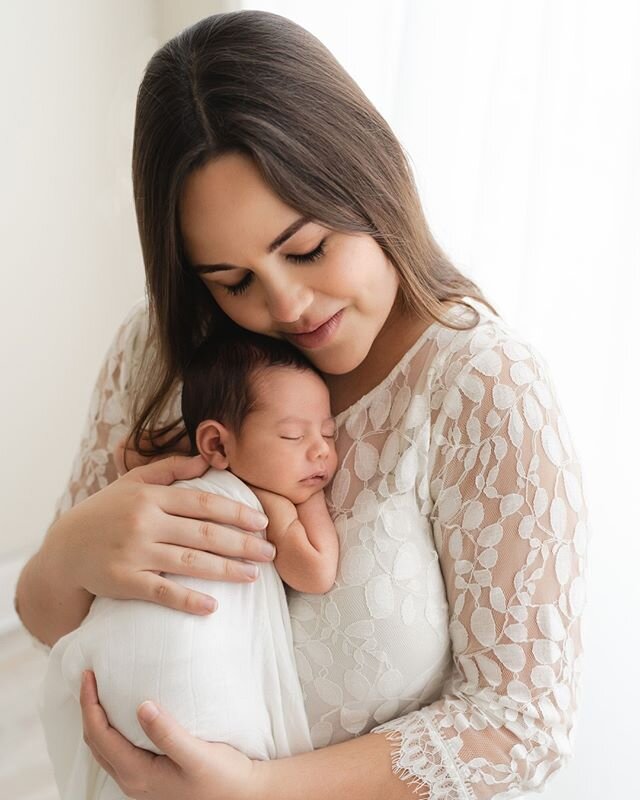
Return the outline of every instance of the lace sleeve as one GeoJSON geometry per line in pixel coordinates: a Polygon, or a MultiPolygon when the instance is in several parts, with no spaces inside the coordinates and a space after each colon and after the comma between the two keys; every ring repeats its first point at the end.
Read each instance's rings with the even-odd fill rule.
{"type": "Polygon", "coordinates": [[[146,302],[143,297],[130,310],[116,332],[102,364],[91,397],[89,409],[68,482],[55,507],[53,521],[73,506],[112,482],[118,477],[113,456],[115,444],[128,433],[130,421],[126,392],[130,375],[138,364],[147,334],[147,313],[146,302]]]}
{"type": "Polygon", "coordinates": [[[434,416],[429,455],[431,520],[448,599],[453,671],[438,701],[375,728],[397,745],[392,757],[394,771],[431,800],[505,800],[540,788],[571,756],[574,722],[579,700],[582,652],[581,617],[585,600],[586,549],[589,536],[580,467],[544,361],[532,348],[502,332],[467,353],[469,357],[445,371],[431,398],[434,416]]]}
{"type": "MultiPolygon", "coordinates": [[[[126,391],[128,387],[129,377],[138,366],[147,336],[147,312],[146,299],[142,298],[134,304],[119,327],[107,351],[92,392],[89,409],[68,482],[55,506],[52,523],[63,513],[87,497],[115,480],[117,475],[114,459],[114,445],[128,433],[130,420],[126,391]]],[[[34,648],[48,655],[52,648],[38,639],[23,625],[24,630],[34,648]]],[[[20,618],[16,596],[13,605],[20,618]]]]}

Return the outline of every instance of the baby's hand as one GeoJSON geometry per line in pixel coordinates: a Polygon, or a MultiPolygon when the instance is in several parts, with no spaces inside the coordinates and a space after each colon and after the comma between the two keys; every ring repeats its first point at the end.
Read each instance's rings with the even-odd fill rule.
{"type": "Polygon", "coordinates": [[[277,547],[292,522],[298,519],[296,507],[289,499],[272,491],[259,488],[249,484],[250,488],[258,498],[269,521],[266,531],[267,539],[277,547]]]}
{"type": "Polygon", "coordinates": [[[286,498],[272,492],[251,487],[258,497],[269,520],[266,537],[276,546],[277,553],[274,564],[282,579],[291,587],[299,591],[309,593],[326,593],[335,582],[339,550],[336,531],[328,511],[323,490],[319,490],[304,502],[296,505],[286,498]]]}

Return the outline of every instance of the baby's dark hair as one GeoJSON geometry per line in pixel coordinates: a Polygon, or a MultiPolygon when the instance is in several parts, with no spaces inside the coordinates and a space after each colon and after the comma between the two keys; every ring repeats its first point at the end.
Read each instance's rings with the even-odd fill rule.
{"type": "Polygon", "coordinates": [[[198,426],[204,419],[215,419],[229,428],[235,435],[239,434],[241,426],[247,415],[255,406],[257,399],[254,382],[256,373],[269,367],[285,367],[302,370],[310,370],[323,377],[322,373],[298,350],[286,341],[248,331],[239,326],[227,327],[206,339],[199,345],[183,372],[183,384],[181,400],[182,417],[189,439],[192,455],[197,455],[196,432],[198,426]]]}

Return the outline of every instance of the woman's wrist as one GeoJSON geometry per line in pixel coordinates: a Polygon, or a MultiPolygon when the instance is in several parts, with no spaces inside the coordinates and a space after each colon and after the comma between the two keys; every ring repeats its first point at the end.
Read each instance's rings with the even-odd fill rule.
{"type": "Polygon", "coordinates": [[[74,548],[70,539],[71,534],[64,518],[68,515],[63,514],[50,526],[39,550],[35,556],[46,573],[52,585],[64,587],[70,591],[90,593],[78,582],[78,576],[73,556],[74,548]]]}
{"type": "Polygon", "coordinates": [[[253,772],[252,786],[246,800],[273,800],[273,794],[271,794],[271,789],[269,768],[272,762],[269,760],[252,760],[253,772]]]}
{"type": "Polygon", "coordinates": [[[383,734],[369,733],[342,742],[284,758],[252,762],[255,775],[251,800],[298,800],[303,796],[308,800],[332,800],[343,797],[358,800],[415,800],[414,787],[399,777],[393,770],[391,753],[395,746],[383,734]]]}
{"type": "Polygon", "coordinates": [[[40,548],[27,563],[20,574],[16,588],[15,606],[22,623],[34,637],[51,647],[61,637],[77,627],[87,614],[95,596],[77,583],[72,565],[68,558],[68,546],[64,530],[57,522],[50,527],[40,548]]]}

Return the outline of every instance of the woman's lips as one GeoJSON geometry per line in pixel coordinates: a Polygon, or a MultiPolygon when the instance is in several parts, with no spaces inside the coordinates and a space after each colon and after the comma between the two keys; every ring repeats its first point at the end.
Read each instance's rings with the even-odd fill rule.
{"type": "Polygon", "coordinates": [[[344,311],[344,307],[332,317],[316,329],[308,333],[296,334],[290,333],[286,335],[295,344],[308,349],[313,349],[321,346],[327,343],[336,331],[340,323],[344,311]]]}

